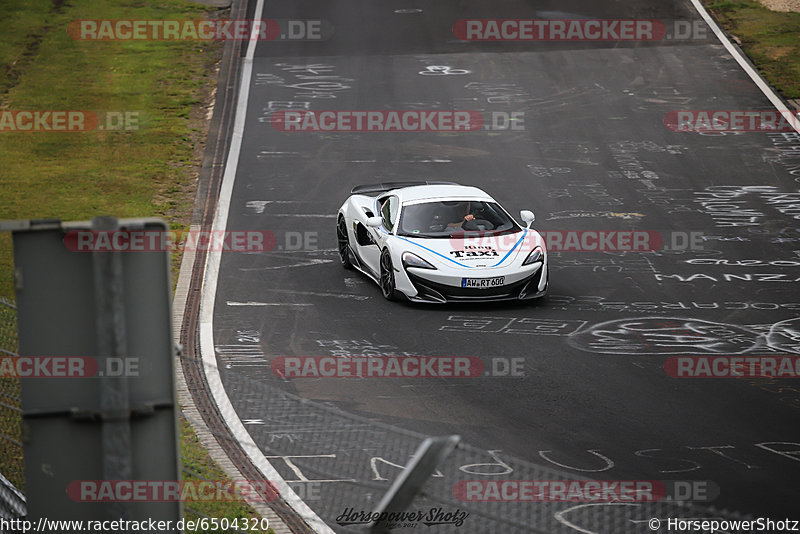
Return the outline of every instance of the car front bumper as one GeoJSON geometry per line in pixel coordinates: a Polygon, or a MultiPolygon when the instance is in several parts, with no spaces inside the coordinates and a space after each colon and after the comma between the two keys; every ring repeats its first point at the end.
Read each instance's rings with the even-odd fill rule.
{"type": "MultiPolygon", "coordinates": [[[[465,288],[455,285],[442,283],[425,278],[406,269],[405,273],[416,292],[413,296],[403,292],[410,301],[432,303],[475,302],[502,301],[513,301],[535,299],[545,295],[549,285],[547,264],[542,264],[535,272],[521,279],[502,286],[482,289],[472,288],[465,288]]],[[[460,279],[453,278],[453,282],[460,283],[460,279]]]]}

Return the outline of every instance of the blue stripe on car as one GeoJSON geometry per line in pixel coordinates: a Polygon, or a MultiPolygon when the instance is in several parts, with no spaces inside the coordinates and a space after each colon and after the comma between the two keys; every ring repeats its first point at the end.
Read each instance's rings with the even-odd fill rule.
{"type": "MultiPolygon", "coordinates": [[[[401,236],[396,236],[397,238],[418,246],[427,251],[464,268],[475,268],[476,266],[465,265],[418,243],[401,236]]],[[[519,245],[524,239],[527,234],[527,229],[524,229],[521,237],[503,258],[497,263],[490,267],[496,267],[503,263],[509,256],[519,245]]]]}
{"type": "Polygon", "coordinates": [[[495,267],[501,264],[516,248],[523,240],[525,237],[527,233],[527,229],[524,229],[523,234],[521,237],[508,253],[496,264],[491,267],[495,267]]]}

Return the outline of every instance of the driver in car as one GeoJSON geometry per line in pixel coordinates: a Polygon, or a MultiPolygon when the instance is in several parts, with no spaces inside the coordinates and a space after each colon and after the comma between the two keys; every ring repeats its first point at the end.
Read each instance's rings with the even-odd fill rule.
{"type": "Polygon", "coordinates": [[[475,219],[474,215],[470,213],[470,202],[467,201],[458,203],[457,209],[453,209],[454,218],[457,217],[459,218],[453,222],[447,224],[447,228],[461,228],[464,223],[471,221],[475,219]]]}

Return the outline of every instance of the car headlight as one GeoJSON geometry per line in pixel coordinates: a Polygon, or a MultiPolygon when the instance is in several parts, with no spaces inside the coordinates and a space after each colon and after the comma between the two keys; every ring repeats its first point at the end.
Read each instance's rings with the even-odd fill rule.
{"type": "Polygon", "coordinates": [[[413,267],[427,269],[437,269],[433,265],[416,255],[410,252],[404,252],[402,255],[402,262],[405,267],[413,267]]]}
{"type": "Polygon", "coordinates": [[[532,250],[524,261],[522,265],[528,265],[534,263],[539,262],[543,260],[543,251],[541,247],[538,246],[532,250]]]}

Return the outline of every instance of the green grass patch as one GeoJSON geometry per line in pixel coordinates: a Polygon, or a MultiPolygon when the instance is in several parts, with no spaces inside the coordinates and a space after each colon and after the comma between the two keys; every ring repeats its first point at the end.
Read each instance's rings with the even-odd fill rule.
{"type": "MultiPolygon", "coordinates": [[[[184,480],[191,481],[209,480],[213,481],[229,479],[225,474],[211,458],[199,442],[190,425],[186,420],[181,419],[180,423],[181,437],[181,450],[184,472],[184,480]]],[[[203,517],[209,517],[233,519],[237,518],[242,519],[257,517],[245,502],[225,501],[200,501],[187,505],[192,510],[186,510],[185,515],[187,519],[199,519],[203,517]]],[[[267,531],[257,530],[248,530],[248,532],[266,532],[270,534],[275,533],[270,527],[267,531]]],[[[204,532],[214,533],[225,531],[211,530],[205,530],[204,532]]]]}
{"type": "MultiPolygon", "coordinates": [[[[75,132],[0,132],[0,219],[59,218],[66,221],[85,220],[101,215],[124,217],[161,216],[175,229],[188,229],[203,139],[203,98],[213,89],[215,64],[221,56],[222,43],[191,41],[78,41],[67,35],[68,22],[83,19],[130,20],[195,20],[226,13],[207,13],[205,7],[181,0],[93,0],[89,2],[65,2],[61,0],[7,0],[0,2],[0,110],[81,110],[95,112],[101,117],[109,113],[133,113],[138,122],[134,129],[75,132]]],[[[186,479],[222,480],[227,478],[199,443],[190,426],[181,419],[181,453],[186,479]]],[[[254,518],[255,511],[245,502],[200,502],[191,504],[185,517],[254,518]]],[[[14,298],[11,235],[0,232],[0,297],[14,298]]],[[[18,456],[6,447],[0,457],[0,468],[20,489],[25,487],[18,456]]],[[[21,425],[0,421],[0,426],[16,439],[21,439],[21,425]]],[[[1,391],[18,393],[18,383],[3,381],[1,391]]],[[[181,257],[174,253],[172,263],[175,280],[181,257]]]]}
{"type": "MultiPolygon", "coordinates": [[[[128,113],[137,120],[136,129],[77,132],[0,132],[0,219],[55,217],[65,220],[82,220],[105,214],[121,217],[162,216],[176,229],[186,229],[192,204],[195,174],[194,146],[200,138],[197,126],[191,123],[191,110],[201,102],[203,91],[209,87],[209,75],[222,44],[197,41],[89,41],[72,39],[66,31],[69,21],[85,19],[204,19],[204,7],[178,0],[160,0],[156,2],[121,2],[117,0],[98,0],[53,8],[53,2],[18,0],[0,4],[4,39],[0,44],[0,64],[16,73],[11,79],[3,79],[2,108],[9,110],[83,110],[95,112],[101,118],[117,113],[128,113]]],[[[0,296],[13,296],[10,238],[0,236],[0,296]]]]}
{"type": "Polygon", "coordinates": [[[43,35],[51,30],[52,19],[57,18],[59,10],[51,0],[6,0],[0,4],[0,20],[4,31],[2,43],[0,43],[0,95],[4,95],[16,82],[25,69],[30,60],[37,55],[39,45],[43,35]]]}
{"type": "Polygon", "coordinates": [[[706,0],[705,5],[709,8],[726,32],[735,36],[740,40],[742,49],[756,66],[764,78],[787,99],[800,99],[800,13],[788,13],[772,11],[753,0],[706,0]]]}

